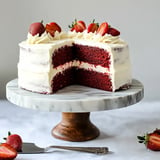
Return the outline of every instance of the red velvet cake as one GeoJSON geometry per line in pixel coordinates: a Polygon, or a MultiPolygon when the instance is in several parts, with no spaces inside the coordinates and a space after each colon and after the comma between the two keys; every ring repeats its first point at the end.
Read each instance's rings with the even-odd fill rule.
{"type": "Polygon", "coordinates": [[[128,88],[131,83],[131,68],[129,56],[129,52],[127,43],[123,41],[119,38],[120,32],[117,30],[109,26],[108,23],[104,22],[99,26],[98,24],[93,22],[86,27],[85,23],[82,21],[77,21],[71,26],[71,30],[68,32],[62,32],[58,24],[53,22],[46,25],[45,29],[43,31],[43,24],[37,23],[32,24],[29,30],[28,39],[25,41],[20,43],[20,56],[18,66],[18,83],[21,88],[35,92],[49,94],[54,93],[60,89],[73,84],[77,84],[100,89],[108,91],[115,91],[120,89],[124,87],[128,88]],[[38,25],[39,29],[37,29],[38,25]]]}

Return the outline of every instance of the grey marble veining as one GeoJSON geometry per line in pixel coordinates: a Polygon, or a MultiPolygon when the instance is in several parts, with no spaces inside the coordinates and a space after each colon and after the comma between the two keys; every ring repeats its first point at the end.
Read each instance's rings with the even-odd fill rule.
{"type": "Polygon", "coordinates": [[[142,83],[137,80],[133,79],[132,83],[131,88],[127,90],[123,90],[115,92],[114,93],[101,90],[87,87],[84,86],[74,85],[67,87],[59,91],[55,94],[49,95],[39,94],[24,90],[19,88],[17,83],[17,79],[10,81],[6,86],[6,95],[8,100],[14,104],[15,104],[22,107],[41,110],[48,111],[72,112],[88,112],[114,109],[128,106],[134,104],[138,102],[143,98],[144,94],[144,89],[142,83]]]}

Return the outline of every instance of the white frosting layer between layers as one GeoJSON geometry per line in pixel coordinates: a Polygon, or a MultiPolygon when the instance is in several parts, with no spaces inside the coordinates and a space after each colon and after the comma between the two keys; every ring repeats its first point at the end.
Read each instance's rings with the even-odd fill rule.
{"type": "Polygon", "coordinates": [[[52,79],[57,73],[62,72],[68,68],[72,66],[77,66],[84,69],[91,70],[102,73],[107,73],[110,77],[112,81],[113,92],[114,91],[122,86],[127,83],[127,84],[131,83],[131,66],[130,62],[128,46],[125,42],[121,41],[118,43],[109,43],[103,42],[80,38],[62,38],[62,40],[55,40],[58,39],[57,35],[54,41],[50,40],[46,43],[30,44],[26,41],[20,43],[20,56],[18,66],[18,83],[20,87],[25,88],[32,91],[46,93],[52,93],[51,84],[52,79]],[[79,44],[87,46],[91,46],[95,47],[102,48],[108,52],[109,52],[111,58],[110,62],[111,62],[109,71],[106,67],[92,65],[84,62],[75,61],[59,66],[56,68],[53,67],[51,62],[54,51],[63,46],[72,46],[73,43],[79,44]]]}

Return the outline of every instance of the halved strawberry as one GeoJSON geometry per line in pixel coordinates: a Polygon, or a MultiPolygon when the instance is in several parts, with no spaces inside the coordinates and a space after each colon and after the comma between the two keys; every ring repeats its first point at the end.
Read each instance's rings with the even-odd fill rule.
{"type": "Polygon", "coordinates": [[[138,140],[139,138],[139,143],[144,143],[148,149],[155,151],[160,151],[160,129],[157,129],[152,132],[153,133],[148,133],[143,136],[137,136],[138,140]]]}
{"type": "Polygon", "coordinates": [[[51,22],[45,25],[47,26],[45,28],[47,33],[50,33],[52,37],[53,35],[53,38],[56,31],[61,32],[61,28],[58,24],[54,22],[51,22]]]}
{"type": "Polygon", "coordinates": [[[97,34],[101,34],[99,35],[104,36],[107,32],[108,34],[109,26],[107,22],[103,22],[99,27],[97,31],[97,34]]]}
{"type": "Polygon", "coordinates": [[[16,151],[21,151],[22,149],[22,138],[17,134],[11,134],[9,131],[8,133],[8,137],[3,139],[7,140],[6,141],[6,143],[13,147],[16,151]]]}
{"type": "Polygon", "coordinates": [[[108,31],[108,34],[111,34],[112,36],[116,36],[120,35],[120,31],[117,30],[117,29],[110,27],[108,31]]]}
{"type": "Polygon", "coordinates": [[[94,19],[93,22],[88,25],[87,31],[88,33],[91,32],[93,33],[96,32],[99,26],[99,24],[94,22],[96,21],[94,19]]]}
{"type": "Polygon", "coordinates": [[[12,147],[8,144],[7,143],[3,143],[1,144],[0,145],[0,160],[14,160],[12,159],[16,158],[17,154],[17,151],[12,147]]]}
{"type": "Polygon", "coordinates": [[[78,22],[75,18],[75,21],[71,24],[73,25],[69,25],[70,31],[83,32],[86,28],[85,22],[80,20],[78,22]]]}

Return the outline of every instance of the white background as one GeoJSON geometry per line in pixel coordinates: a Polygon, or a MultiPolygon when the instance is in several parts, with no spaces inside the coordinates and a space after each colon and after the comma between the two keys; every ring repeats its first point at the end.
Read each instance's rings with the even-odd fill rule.
{"type": "Polygon", "coordinates": [[[69,25],[75,18],[84,20],[87,24],[94,19],[98,22],[108,21],[108,22],[121,31],[121,37],[128,42],[130,48],[130,52],[133,69],[133,77],[139,80],[144,84],[145,92],[145,96],[144,100],[150,101],[152,100],[160,100],[160,88],[159,86],[160,76],[159,72],[160,64],[160,1],[158,0],[95,0],[41,0],[1,0],[0,3],[0,69],[0,98],[5,98],[5,87],[7,82],[17,77],[17,66],[19,51],[18,43],[21,41],[26,39],[29,25],[34,22],[43,20],[46,23],[53,21],[57,22],[64,30],[67,30],[69,25]]]}

